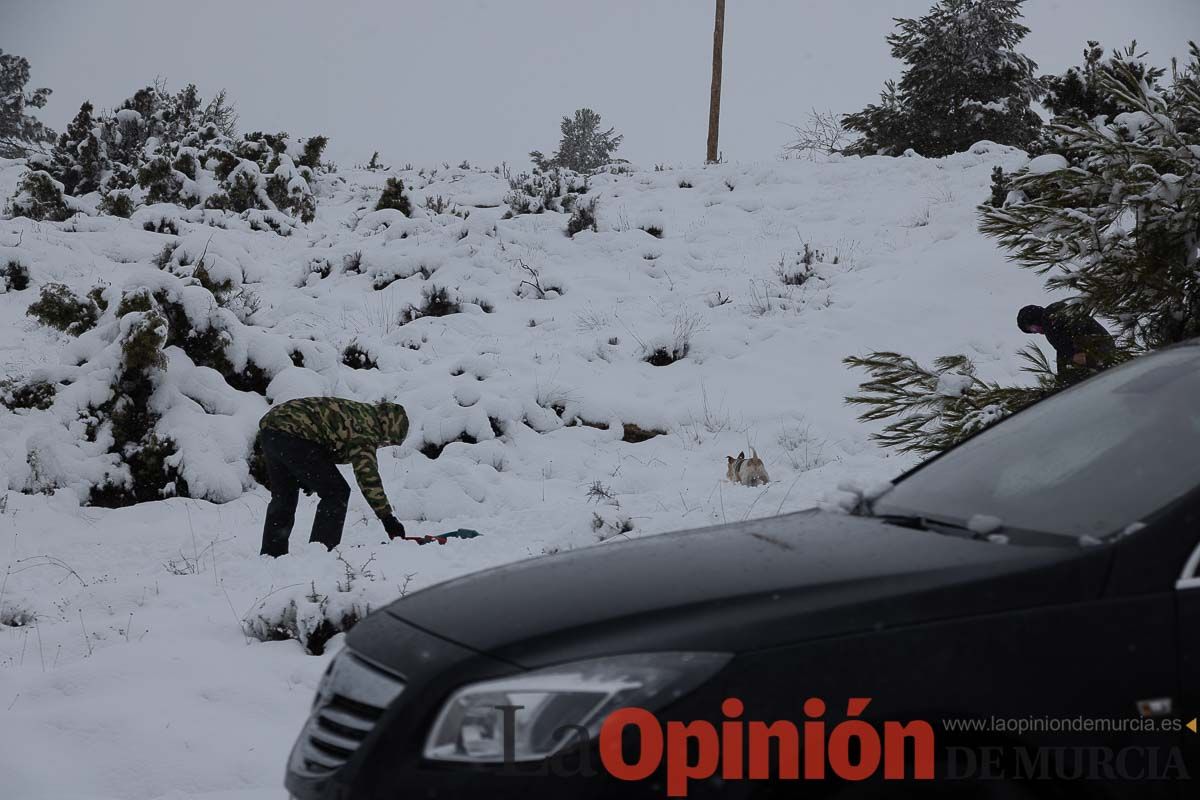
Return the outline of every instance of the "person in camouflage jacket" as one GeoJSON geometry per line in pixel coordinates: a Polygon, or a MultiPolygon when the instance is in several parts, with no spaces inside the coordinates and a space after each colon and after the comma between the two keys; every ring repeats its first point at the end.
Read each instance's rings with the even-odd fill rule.
{"type": "Polygon", "coordinates": [[[1112,336],[1099,322],[1079,311],[1067,301],[1059,301],[1044,308],[1036,305],[1025,306],[1019,312],[1017,321],[1019,329],[1028,334],[1043,334],[1056,352],[1058,377],[1064,381],[1075,382],[1112,365],[1116,355],[1116,347],[1112,336]]]}
{"type": "Polygon", "coordinates": [[[350,464],[365,499],[383,524],[390,538],[405,538],[404,526],[394,517],[379,475],[376,448],[401,444],[408,433],[408,419],[403,406],[391,403],[370,404],[332,397],[307,397],[288,401],[271,408],[260,421],[259,437],[271,492],[263,533],[262,554],[274,556],[286,555],[300,489],[317,494],[320,499],[310,539],[331,549],[340,543],[351,489],[336,467],[340,464],[350,464]]]}

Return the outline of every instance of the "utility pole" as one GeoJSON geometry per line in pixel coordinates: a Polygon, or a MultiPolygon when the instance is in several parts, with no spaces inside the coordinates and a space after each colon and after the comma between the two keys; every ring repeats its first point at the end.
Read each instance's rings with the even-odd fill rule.
{"type": "Polygon", "coordinates": [[[715,164],[719,158],[718,142],[722,73],[723,43],[725,8],[725,0],[716,0],[713,52],[713,63],[710,102],[710,106],[706,162],[715,164]]]}

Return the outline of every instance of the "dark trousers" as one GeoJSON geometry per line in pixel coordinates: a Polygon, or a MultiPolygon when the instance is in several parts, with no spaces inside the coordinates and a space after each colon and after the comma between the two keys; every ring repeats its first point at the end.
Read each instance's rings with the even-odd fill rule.
{"type": "Polygon", "coordinates": [[[283,432],[268,429],[260,431],[259,437],[271,491],[271,499],[266,512],[261,553],[275,557],[288,553],[288,540],[293,526],[300,488],[320,498],[309,542],[319,542],[331,549],[340,543],[351,490],[327,449],[321,445],[283,432]]]}

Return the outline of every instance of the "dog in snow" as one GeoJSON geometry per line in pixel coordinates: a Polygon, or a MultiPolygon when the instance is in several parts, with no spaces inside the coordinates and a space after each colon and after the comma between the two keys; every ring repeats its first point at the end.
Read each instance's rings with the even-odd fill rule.
{"type": "Polygon", "coordinates": [[[768,483],[770,479],[762,461],[758,456],[756,450],[752,447],[752,456],[748,459],[743,452],[739,452],[738,457],[727,456],[727,476],[730,481],[748,486],[755,486],[768,483]]]}

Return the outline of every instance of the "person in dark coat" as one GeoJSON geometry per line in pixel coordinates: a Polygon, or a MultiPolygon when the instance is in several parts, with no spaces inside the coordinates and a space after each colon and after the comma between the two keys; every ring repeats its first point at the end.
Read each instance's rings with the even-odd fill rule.
{"type": "Polygon", "coordinates": [[[382,523],[389,538],[412,539],[423,545],[429,537],[407,537],[403,526],[393,514],[378,471],[376,448],[402,444],[408,432],[408,419],[402,406],[390,403],[371,404],[333,397],[307,397],[288,401],[271,408],[260,422],[259,439],[272,495],[265,518],[261,553],[275,557],[286,554],[300,489],[317,494],[320,499],[310,539],[332,549],[340,543],[351,489],[336,467],[340,464],[350,464],[364,497],[382,523]]]}
{"type": "Polygon", "coordinates": [[[1057,372],[1060,378],[1073,383],[1112,365],[1116,354],[1116,345],[1110,333],[1096,320],[1080,311],[1067,301],[1060,301],[1045,307],[1031,305],[1023,307],[1018,314],[1018,328],[1028,334],[1044,334],[1057,355],[1057,372]]]}

